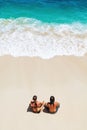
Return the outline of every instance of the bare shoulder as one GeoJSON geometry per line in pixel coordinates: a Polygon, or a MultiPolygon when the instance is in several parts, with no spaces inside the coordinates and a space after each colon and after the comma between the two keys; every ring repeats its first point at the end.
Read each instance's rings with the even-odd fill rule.
{"type": "Polygon", "coordinates": [[[43,103],[38,101],[37,102],[37,106],[40,107],[44,104],[43,103]]]}
{"type": "Polygon", "coordinates": [[[35,105],[33,101],[31,101],[29,105],[32,107],[35,105]]]}
{"type": "Polygon", "coordinates": [[[55,102],[55,105],[59,107],[60,107],[60,103],[59,102],[55,102]]]}

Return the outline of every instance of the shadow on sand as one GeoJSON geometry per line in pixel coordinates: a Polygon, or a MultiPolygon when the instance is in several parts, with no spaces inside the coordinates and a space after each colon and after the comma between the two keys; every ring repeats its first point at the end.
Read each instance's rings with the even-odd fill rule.
{"type": "Polygon", "coordinates": [[[27,112],[32,112],[30,105],[30,103],[27,109],[27,112]]]}
{"type": "Polygon", "coordinates": [[[32,111],[31,106],[30,108],[30,104],[27,109],[27,112],[37,113],[37,114],[41,112],[39,111],[40,112],[36,112],[32,111]]]}

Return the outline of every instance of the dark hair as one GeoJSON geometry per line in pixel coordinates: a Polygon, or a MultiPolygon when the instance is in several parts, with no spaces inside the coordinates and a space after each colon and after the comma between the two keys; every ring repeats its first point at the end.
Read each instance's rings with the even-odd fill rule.
{"type": "Polygon", "coordinates": [[[54,104],[55,98],[56,97],[52,96],[50,98],[50,103],[53,104],[54,104]]]}
{"type": "Polygon", "coordinates": [[[33,100],[37,100],[37,96],[35,94],[33,97],[33,100]]]}

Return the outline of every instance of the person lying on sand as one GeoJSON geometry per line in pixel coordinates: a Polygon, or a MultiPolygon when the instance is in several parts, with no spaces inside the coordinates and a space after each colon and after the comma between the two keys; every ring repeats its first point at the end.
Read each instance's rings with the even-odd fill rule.
{"type": "Polygon", "coordinates": [[[45,103],[44,105],[45,109],[44,108],[45,112],[53,113],[56,113],[58,109],[60,106],[61,105],[57,102],[55,102],[55,97],[53,96],[50,97],[50,102],[45,103]]]}
{"type": "Polygon", "coordinates": [[[35,95],[34,94],[33,99],[30,104],[31,111],[35,113],[40,113],[43,108],[44,102],[40,103],[42,102],[37,101],[37,96],[35,95]]]}

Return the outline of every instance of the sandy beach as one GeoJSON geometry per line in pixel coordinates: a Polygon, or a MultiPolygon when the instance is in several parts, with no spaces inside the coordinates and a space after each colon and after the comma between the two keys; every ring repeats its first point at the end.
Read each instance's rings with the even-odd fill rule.
{"type": "Polygon", "coordinates": [[[83,56],[85,57],[64,56],[60,56],[50,59],[33,58],[25,57],[19,57],[15,58],[10,56],[1,56],[0,59],[0,130],[54,130],[87,130],[87,55],[83,56]],[[31,112],[27,112],[28,105],[32,98],[32,97],[35,93],[38,97],[38,100],[42,101],[44,100],[45,102],[49,101],[49,96],[54,95],[57,101],[60,102],[60,107],[57,113],[55,114],[47,114],[42,111],[40,114],[35,114],[31,112]]]}

